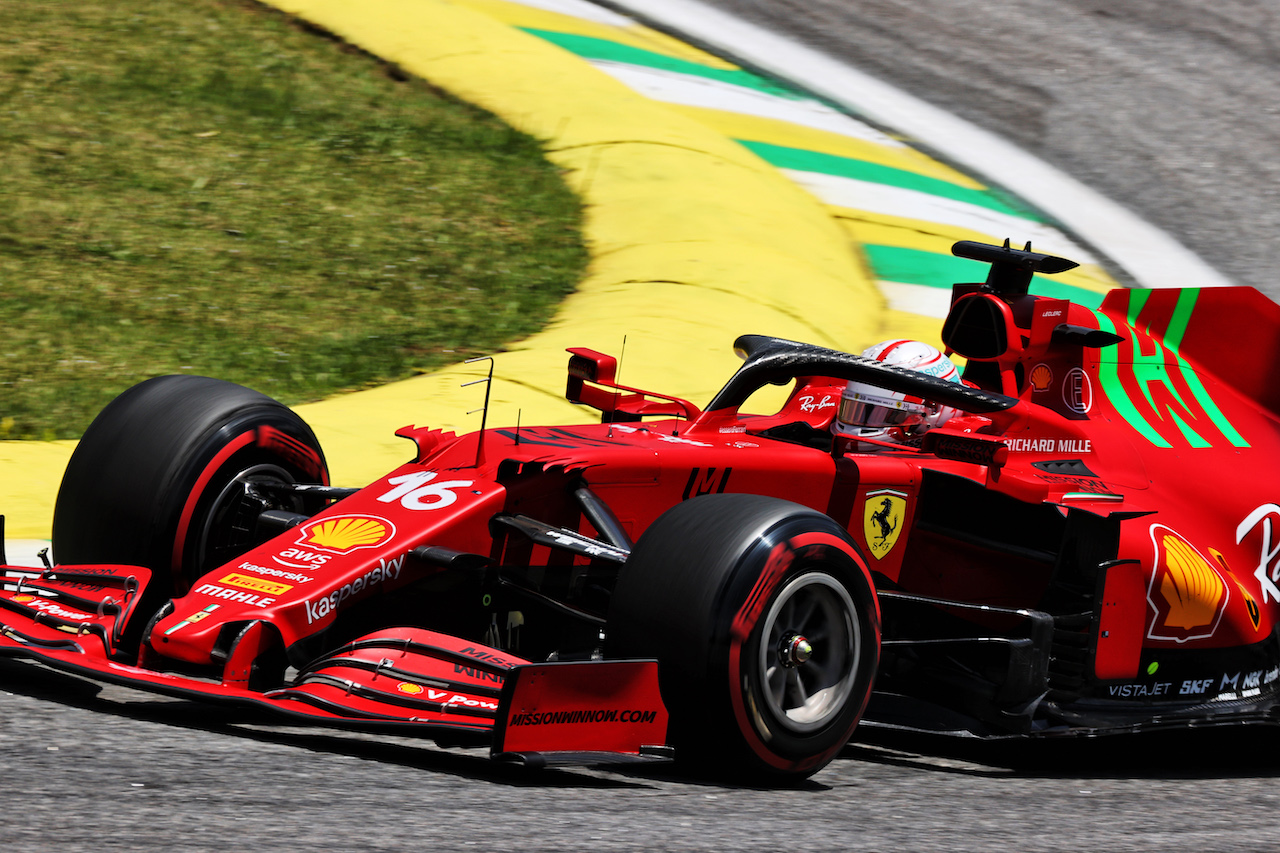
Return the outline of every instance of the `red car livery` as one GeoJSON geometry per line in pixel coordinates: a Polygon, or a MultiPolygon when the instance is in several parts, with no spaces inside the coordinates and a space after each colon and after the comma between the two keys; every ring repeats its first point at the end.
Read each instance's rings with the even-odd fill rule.
{"type": "Polygon", "coordinates": [[[1112,291],[1097,309],[1030,293],[1031,283],[1075,264],[1024,249],[958,242],[955,254],[991,264],[986,282],[955,285],[941,340],[965,365],[962,385],[817,346],[750,334],[735,342],[745,362],[707,406],[618,384],[614,358],[588,349],[570,350],[567,398],[601,411],[599,422],[570,427],[484,427],[468,436],[416,428],[400,431],[417,449],[403,466],[362,489],[332,487],[315,435],[291,411],[252,390],[195,376],[160,377],[129,390],[100,414],[76,450],[58,498],[52,563],[43,572],[7,568],[0,589],[0,653],[162,693],[262,706],[304,721],[421,732],[443,743],[489,743],[495,756],[537,763],[615,755],[734,765],[759,774],[808,775],[833,758],[861,723],[993,737],[1099,734],[1146,728],[1275,722],[1280,675],[1280,495],[1275,486],[1280,447],[1280,388],[1270,374],[1280,342],[1280,308],[1250,288],[1112,291]],[[849,380],[958,409],[961,414],[913,441],[864,449],[829,429],[849,380]],[[779,412],[744,412],[753,392],[769,383],[792,386],[779,412]]]}

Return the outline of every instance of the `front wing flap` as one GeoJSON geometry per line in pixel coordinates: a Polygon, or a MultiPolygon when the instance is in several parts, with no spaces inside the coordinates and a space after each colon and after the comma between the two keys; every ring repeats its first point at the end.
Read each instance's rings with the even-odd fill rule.
{"type": "Polygon", "coordinates": [[[0,642],[40,648],[74,648],[83,652],[109,656],[119,647],[125,627],[134,614],[150,576],[149,570],[136,566],[97,565],[93,566],[62,566],[37,572],[4,567],[0,576],[0,642]]]}
{"type": "Polygon", "coordinates": [[[508,674],[503,687],[493,747],[493,757],[530,761],[529,757],[556,754],[622,753],[662,757],[669,720],[658,689],[656,661],[598,661],[589,663],[561,662],[516,667],[508,674]]]}

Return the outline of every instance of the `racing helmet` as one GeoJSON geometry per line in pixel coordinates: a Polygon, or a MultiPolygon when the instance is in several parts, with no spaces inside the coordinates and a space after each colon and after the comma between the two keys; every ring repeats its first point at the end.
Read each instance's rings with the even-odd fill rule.
{"type": "MultiPolygon", "coordinates": [[[[852,438],[870,438],[885,441],[901,441],[921,434],[934,427],[943,425],[957,413],[956,409],[931,403],[920,398],[852,380],[846,384],[832,429],[835,434],[852,438]]],[[[880,342],[864,350],[861,356],[886,364],[913,370],[948,381],[960,383],[959,372],[953,363],[935,347],[920,341],[897,339],[880,342]]]]}

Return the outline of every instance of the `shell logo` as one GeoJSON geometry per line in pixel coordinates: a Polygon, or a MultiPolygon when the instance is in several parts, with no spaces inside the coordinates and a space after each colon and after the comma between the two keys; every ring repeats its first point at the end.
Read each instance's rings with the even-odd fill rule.
{"type": "Polygon", "coordinates": [[[1213,548],[1209,548],[1209,553],[1220,568],[1233,580],[1245,603],[1246,612],[1255,631],[1261,630],[1261,613],[1256,601],[1231,570],[1223,554],[1213,548]]]}
{"type": "Polygon", "coordinates": [[[1215,631],[1230,594],[1227,583],[1217,569],[1180,535],[1163,525],[1152,525],[1151,534],[1156,553],[1155,567],[1148,592],[1148,601],[1156,612],[1147,637],[1179,642],[1211,636],[1215,631]]]}
{"type": "Polygon", "coordinates": [[[1053,377],[1051,369],[1045,364],[1041,363],[1034,366],[1031,370],[1028,376],[1028,381],[1035,392],[1042,392],[1048,390],[1051,386],[1053,377]]]}
{"type": "Polygon", "coordinates": [[[424,688],[420,685],[408,682],[401,682],[397,684],[397,691],[410,695],[417,695],[424,692],[424,688]]]}
{"type": "Polygon", "coordinates": [[[1161,582],[1161,593],[1171,607],[1165,621],[1167,626],[1185,629],[1190,629],[1212,622],[1219,603],[1227,591],[1219,576],[1186,542],[1171,534],[1166,534],[1163,539],[1167,570],[1161,582]]]}
{"type": "Polygon", "coordinates": [[[395,533],[394,523],[380,517],[368,515],[345,515],[327,517],[302,526],[297,545],[340,554],[345,554],[364,548],[374,547],[392,538],[395,533]]]}
{"type": "Polygon", "coordinates": [[[23,604],[34,601],[36,597],[29,594],[24,593],[13,596],[12,601],[23,604]]]}

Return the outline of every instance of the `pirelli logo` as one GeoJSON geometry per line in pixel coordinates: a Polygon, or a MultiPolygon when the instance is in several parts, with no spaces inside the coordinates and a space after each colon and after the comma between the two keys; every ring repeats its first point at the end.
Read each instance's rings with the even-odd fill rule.
{"type": "Polygon", "coordinates": [[[625,723],[650,723],[656,720],[658,712],[651,710],[598,709],[592,710],[563,711],[527,714],[513,714],[508,721],[509,726],[528,726],[574,724],[625,723]]]}
{"type": "Polygon", "coordinates": [[[220,579],[220,583],[271,595],[280,595],[292,589],[292,585],[277,582],[241,574],[231,574],[220,579]]]}

